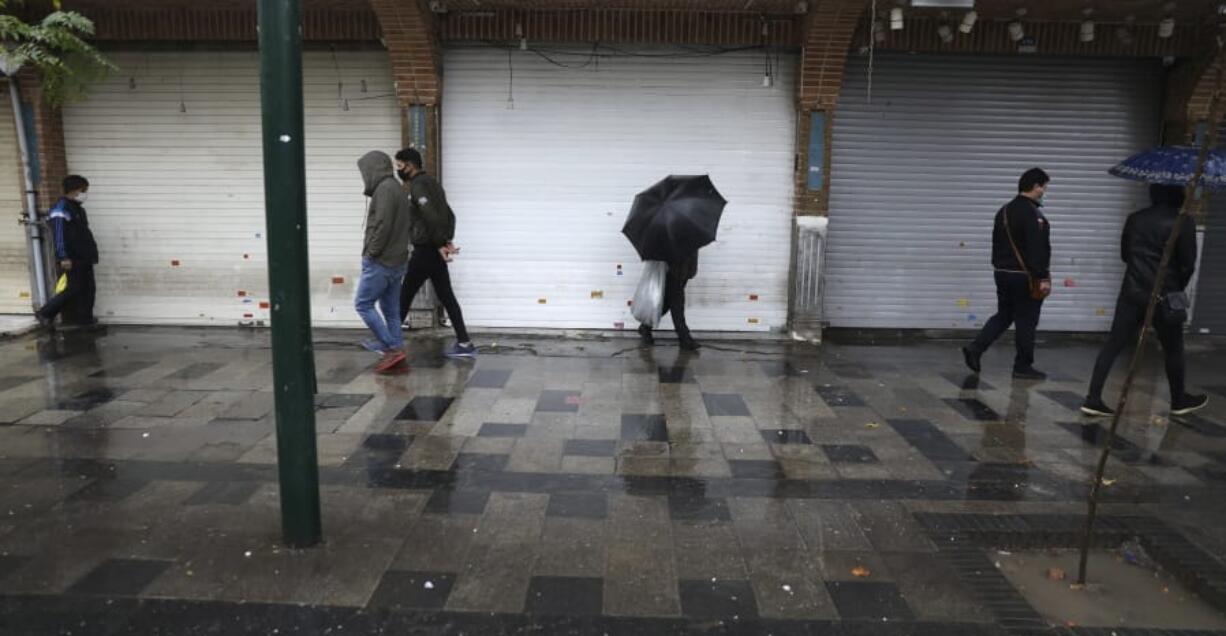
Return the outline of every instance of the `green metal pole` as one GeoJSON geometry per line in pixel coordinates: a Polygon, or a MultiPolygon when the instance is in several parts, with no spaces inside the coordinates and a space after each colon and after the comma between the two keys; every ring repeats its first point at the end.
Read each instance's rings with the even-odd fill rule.
{"type": "Polygon", "coordinates": [[[322,535],[314,415],[315,374],[311,330],[305,175],[300,0],[259,0],[258,9],[267,250],[268,255],[276,429],[283,539],[293,547],[307,547],[318,543],[322,535]]]}

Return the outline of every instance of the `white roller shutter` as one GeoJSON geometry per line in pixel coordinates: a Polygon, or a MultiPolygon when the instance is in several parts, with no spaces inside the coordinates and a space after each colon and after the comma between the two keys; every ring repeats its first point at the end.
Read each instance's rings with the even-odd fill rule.
{"type": "Polygon", "coordinates": [[[1123,267],[1118,254],[1119,234],[1127,214],[1147,202],[1143,187],[1106,174],[1112,164],[1158,142],[1162,88],[1158,65],[1140,61],[886,54],[876,58],[869,104],[866,59],[850,59],[834,125],[826,309],[829,324],[840,327],[923,328],[975,328],[994,313],[996,302],[990,262],[992,216],[1016,191],[1017,179],[1025,169],[1040,165],[1053,177],[1044,209],[1052,224],[1054,294],[1045,304],[1040,328],[1049,330],[1100,331],[1108,329],[1123,267]]]}
{"type": "Polygon", "coordinates": [[[612,57],[581,68],[562,68],[528,51],[512,51],[513,82],[506,51],[482,47],[458,47],[444,51],[443,181],[458,218],[457,241],[464,249],[452,272],[467,321],[491,327],[606,328],[634,324],[627,306],[641,271],[637,256],[620,231],[634,196],[668,174],[709,174],[728,201],[716,243],[701,251],[699,273],[688,289],[690,325],[701,330],[763,330],[782,327],[786,320],[791,218],[794,121],[792,60],[784,59],[773,87],[764,88],[762,54],[742,52],[700,57],[677,57],[678,50],[638,51],[655,57],[612,57]]]}
{"type": "MultiPolygon", "coordinates": [[[[229,324],[267,318],[267,286],[258,55],[254,52],[117,53],[111,57],[121,68],[106,81],[91,88],[88,99],[65,108],[64,121],[69,168],[92,181],[88,210],[101,249],[97,315],[110,322],[229,324]]],[[[355,160],[370,149],[395,153],[401,137],[398,105],[392,93],[390,69],[385,51],[338,51],[334,57],[325,51],[304,54],[305,109],[312,307],[316,325],[360,325],[351,303],[359,270],[365,200],[355,160]]]]}
{"type": "Polygon", "coordinates": [[[7,82],[0,81],[0,164],[0,313],[27,314],[33,309],[30,297],[30,282],[28,260],[28,247],[24,227],[16,222],[23,212],[20,154],[7,82]]]}

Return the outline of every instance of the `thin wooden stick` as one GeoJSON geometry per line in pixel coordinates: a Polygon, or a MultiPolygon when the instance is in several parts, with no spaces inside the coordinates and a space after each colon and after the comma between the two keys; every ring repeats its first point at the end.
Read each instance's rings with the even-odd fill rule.
{"type": "MultiPolygon", "coordinates": [[[[1220,111],[1223,74],[1222,46],[1219,40],[1218,54],[1215,60],[1217,71],[1216,85],[1212,95],[1208,130],[1201,143],[1196,170],[1186,187],[1185,200],[1171,233],[1166,243],[1150,295],[1143,324],[1100,457],[1088,497],[1088,507],[1085,526],[1082,536],[1077,584],[1082,585],[1086,584],[1088,556],[1097,509],[1098,497],[1110,451],[1116,437],[1118,425],[1126,407],[1128,399],[1143,353],[1148,333],[1152,325],[1155,312],[1174,250],[1186,220],[1203,209],[1207,196],[1195,197],[1200,186],[1210,150],[1215,147],[1222,115],[1220,111]]],[[[1181,396],[1171,396],[1173,400],[1181,396]]]]}

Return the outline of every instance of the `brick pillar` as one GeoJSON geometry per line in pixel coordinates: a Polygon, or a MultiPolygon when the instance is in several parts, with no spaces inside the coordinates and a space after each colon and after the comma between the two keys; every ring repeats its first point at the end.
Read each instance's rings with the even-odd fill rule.
{"type": "Polygon", "coordinates": [[[1219,66],[1226,63],[1226,54],[1220,54],[1215,58],[1211,55],[1198,60],[1192,60],[1185,62],[1174,72],[1168,84],[1167,125],[1168,131],[1172,126],[1172,120],[1182,124],[1181,135],[1168,138],[1167,143],[1180,143],[1189,142],[1194,139],[1197,126],[1209,119],[1212,95],[1216,87],[1219,66]]]}
{"type": "Polygon", "coordinates": [[[441,102],[441,54],[434,16],[421,0],[368,0],[379,21],[384,44],[387,48],[397,95],[402,111],[402,137],[406,142],[421,147],[420,130],[411,129],[413,118],[409,111],[414,107],[421,107],[425,114],[425,129],[424,158],[427,171],[439,174],[439,145],[438,107],[441,102]]]}
{"type": "Polygon", "coordinates": [[[32,106],[35,139],[31,139],[31,151],[37,156],[39,167],[38,181],[35,185],[37,192],[37,204],[41,212],[45,212],[62,194],[62,180],[68,173],[62,118],[62,111],[57,107],[50,106],[43,97],[40,81],[35,74],[23,72],[18,75],[18,84],[22,102],[32,106]]]}
{"type": "Polygon", "coordinates": [[[795,211],[797,215],[825,215],[828,210],[831,145],[831,133],[834,113],[843,81],[847,56],[861,18],[868,5],[868,0],[820,0],[804,21],[804,36],[798,84],[798,119],[796,140],[795,211]],[[813,113],[824,114],[825,126],[824,154],[820,168],[823,179],[823,188],[815,191],[808,189],[810,126],[813,113]]]}

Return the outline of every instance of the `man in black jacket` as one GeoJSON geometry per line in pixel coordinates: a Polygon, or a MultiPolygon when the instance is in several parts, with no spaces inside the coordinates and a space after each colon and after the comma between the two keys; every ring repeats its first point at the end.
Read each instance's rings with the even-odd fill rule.
{"type": "Polygon", "coordinates": [[[427,279],[431,281],[437,298],[443,306],[456,334],[457,342],[443,353],[449,358],[475,358],[478,350],[469,338],[460,306],[453,290],[447,263],[459,250],[453,243],[456,221],[455,216],[448,203],[442,186],[437,179],[424,171],[422,157],[416,149],[406,148],[396,152],[395,162],[398,175],[405,184],[413,211],[412,252],[401,290],[400,315],[402,325],[407,316],[415,296],[427,279]]]}
{"type": "Polygon", "coordinates": [[[61,270],[67,277],[67,287],[34,313],[40,324],[49,328],[53,326],[56,316],[63,312],[65,325],[88,325],[96,322],[93,313],[96,293],[94,267],[99,261],[99,250],[89,226],[88,218],[83,206],[89,189],[89,181],[80,175],[70,175],[63,180],[64,195],[49,210],[48,223],[52,231],[57,261],[61,270]]]}
{"type": "Polygon", "coordinates": [[[1018,196],[998,211],[994,223],[992,257],[998,301],[998,311],[985,325],[976,339],[969,346],[962,348],[966,365],[975,373],[980,372],[982,355],[1012,324],[1016,325],[1016,355],[1013,368],[1013,376],[1020,379],[1043,380],[1047,375],[1033,368],[1035,340],[1043,300],[1032,298],[1029,280],[1040,281],[1044,292],[1051,291],[1050,274],[1051,249],[1050,244],[1050,225],[1041,211],[1042,199],[1050,179],[1042,169],[1032,167],[1019,178],[1018,196]]]}
{"type": "MultiPolygon", "coordinates": [[[[1114,413],[1102,400],[1102,392],[1113,363],[1120,352],[1135,341],[1142,325],[1165,245],[1178,221],[1184,198],[1184,189],[1178,186],[1152,185],[1150,189],[1152,205],[1129,216],[1124,227],[1121,243],[1121,257],[1127,266],[1108,339],[1097,359],[1088,393],[1081,412],[1094,416],[1108,416],[1114,413]]],[[[1165,365],[1171,398],[1171,414],[1184,415],[1203,408],[1208,402],[1207,396],[1186,394],[1183,331],[1186,312],[1161,300],[1154,314],[1154,328],[1165,354],[1165,365]]],[[[1171,293],[1185,290],[1195,271],[1197,252],[1195,223],[1185,216],[1178,241],[1160,290],[1160,299],[1171,293]]]]}

